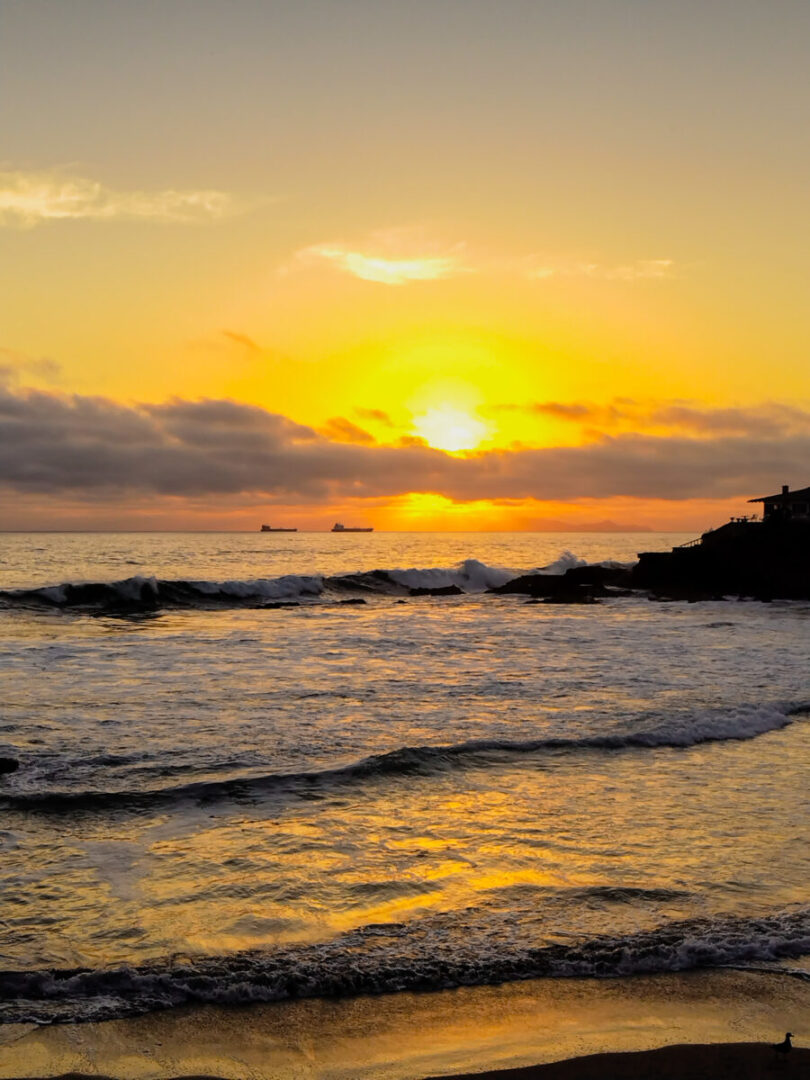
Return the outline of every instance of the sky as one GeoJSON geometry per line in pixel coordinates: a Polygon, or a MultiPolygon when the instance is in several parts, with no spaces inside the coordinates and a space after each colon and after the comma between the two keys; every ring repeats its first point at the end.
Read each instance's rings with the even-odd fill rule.
{"type": "Polygon", "coordinates": [[[748,498],[810,484],[810,217],[806,210],[810,182],[810,7],[805,0],[294,0],[0,0],[0,529],[254,529],[261,523],[326,529],[336,520],[388,529],[653,529],[699,531],[752,510],[748,498]]]}

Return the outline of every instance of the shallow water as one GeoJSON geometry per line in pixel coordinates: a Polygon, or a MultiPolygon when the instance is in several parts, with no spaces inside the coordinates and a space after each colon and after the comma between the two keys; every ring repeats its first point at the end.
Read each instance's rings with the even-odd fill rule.
{"type": "Polygon", "coordinates": [[[810,948],[807,764],[810,760],[807,663],[810,604],[652,603],[640,595],[584,607],[526,605],[522,597],[488,595],[486,587],[528,569],[585,559],[629,561],[637,550],[667,548],[682,537],[640,535],[372,534],[353,538],[303,534],[6,535],[0,539],[0,671],[3,678],[0,753],[20,759],[21,768],[0,780],[0,943],[5,1019],[87,1019],[147,1011],[190,1000],[244,1001],[483,983],[542,975],[614,975],[728,965],[800,965],[810,948]],[[460,595],[411,598],[408,588],[457,584],[460,595]],[[58,588],[81,580],[106,586],[88,593],[58,588]],[[269,600],[297,601],[297,608],[261,608],[269,600]]]}

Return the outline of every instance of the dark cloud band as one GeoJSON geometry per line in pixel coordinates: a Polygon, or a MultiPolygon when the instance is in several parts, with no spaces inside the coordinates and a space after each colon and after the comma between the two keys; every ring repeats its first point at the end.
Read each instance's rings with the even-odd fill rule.
{"type": "Polygon", "coordinates": [[[782,482],[807,483],[810,466],[810,432],[795,432],[780,436],[768,427],[730,435],[721,423],[716,438],[622,434],[580,446],[487,451],[458,458],[426,446],[384,446],[340,441],[261,408],[226,400],[191,401],[176,399],[160,405],[124,405],[104,398],[0,389],[0,480],[7,491],[93,498],[134,493],[192,497],[243,494],[306,501],[351,497],[382,498],[413,492],[437,493],[456,500],[517,499],[561,500],[621,496],[651,499],[729,498],[769,489],[782,482]]]}

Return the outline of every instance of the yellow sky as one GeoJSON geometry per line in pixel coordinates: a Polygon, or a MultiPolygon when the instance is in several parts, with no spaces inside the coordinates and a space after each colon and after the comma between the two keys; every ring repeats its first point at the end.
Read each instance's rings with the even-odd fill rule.
{"type": "MultiPolygon", "coordinates": [[[[366,3],[286,5],[177,0],[171,7],[75,0],[61,9],[31,0],[6,7],[1,58],[12,100],[0,175],[0,371],[15,401],[30,387],[50,394],[105,398],[110,408],[223,398],[288,418],[336,446],[364,447],[362,458],[336,449],[344,473],[308,477],[298,499],[281,476],[234,479],[222,525],[251,527],[264,499],[313,524],[326,523],[341,506],[383,527],[522,528],[605,522],[688,529],[778,482],[804,483],[810,390],[806,195],[810,153],[795,132],[809,95],[801,42],[810,43],[808,9],[788,2],[767,13],[754,3],[598,4],[460,2],[395,8],[366,3]],[[452,454],[487,454],[475,481],[431,464],[414,494],[379,483],[356,504],[340,502],[379,468],[378,446],[416,450],[421,441],[452,454]],[[529,483],[526,451],[602,446],[575,466],[570,493],[529,483]],[[609,484],[605,473],[615,439],[626,470],[635,447],[640,478],[655,460],[661,481],[609,484]],[[664,472],[668,446],[696,476],[712,466],[708,446],[717,440],[716,478],[688,485],[664,472]]],[[[169,507],[167,491],[124,474],[102,492],[95,480],[61,473],[51,481],[11,480],[24,508],[9,523],[38,522],[37,498],[46,489],[72,523],[129,521],[115,488],[154,501],[156,522],[217,524],[194,504],[195,484],[169,507]]]]}

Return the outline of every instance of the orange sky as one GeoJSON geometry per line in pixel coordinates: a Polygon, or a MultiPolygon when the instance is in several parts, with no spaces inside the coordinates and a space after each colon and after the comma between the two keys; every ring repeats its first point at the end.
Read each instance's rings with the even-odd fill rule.
{"type": "Polygon", "coordinates": [[[176,0],[171,4],[13,1],[4,7],[0,54],[6,87],[0,191],[0,528],[255,528],[262,520],[323,529],[337,518],[387,529],[704,528],[750,510],[746,498],[810,482],[810,388],[806,196],[810,151],[798,135],[807,112],[810,11],[800,3],[672,3],[449,0],[402,5],[176,0]]]}

